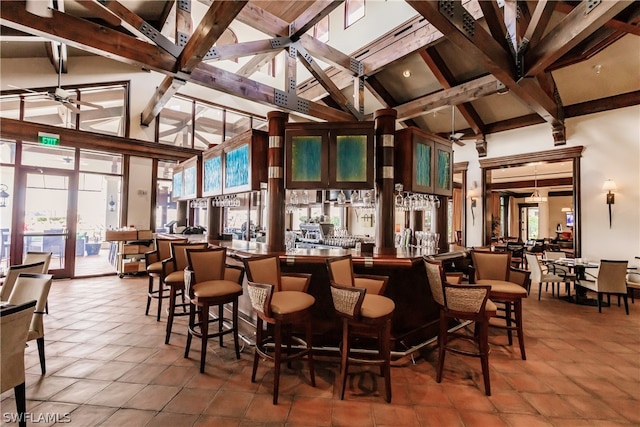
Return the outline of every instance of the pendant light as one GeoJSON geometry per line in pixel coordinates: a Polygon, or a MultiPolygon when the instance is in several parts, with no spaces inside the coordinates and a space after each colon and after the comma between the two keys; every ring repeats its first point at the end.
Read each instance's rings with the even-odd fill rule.
{"type": "Polygon", "coordinates": [[[545,197],[541,196],[537,188],[537,166],[535,166],[534,169],[534,191],[530,197],[525,198],[525,202],[532,203],[547,202],[547,197],[545,197]]]}

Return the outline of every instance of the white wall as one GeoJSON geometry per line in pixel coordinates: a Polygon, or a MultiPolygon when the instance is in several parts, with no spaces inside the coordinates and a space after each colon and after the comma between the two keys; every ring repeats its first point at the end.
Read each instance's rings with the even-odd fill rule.
{"type": "MultiPolygon", "coordinates": [[[[626,259],[637,265],[636,256],[640,256],[640,105],[627,108],[567,119],[567,146],[584,146],[581,167],[582,257],[595,260],[604,259],[626,259]],[[613,223],[610,230],[605,195],[601,188],[605,180],[611,178],[617,183],[616,203],[613,207],[613,223]]],[[[534,126],[487,135],[487,158],[548,150],[561,147],[554,147],[549,124],[541,124],[534,126]]],[[[473,144],[454,146],[454,162],[469,161],[468,182],[481,181],[478,155],[473,144]]],[[[467,211],[467,246],[482,245],[482,221],[471,222],[471,213],[467,211]]],[[[550,223],[550,227],[555,227],[555,223],[550,223]]]]}
{"type": "Polygon", "coordinates": [[[147,158],[131,157],[130,162],[129,192],[128,199],[128,212],[127,225],[132,225],[139,230],[147,230],[151,228],[150,220],[151,202],[151,190],[153,186],[152,163],[152,159],[147,158]]]}

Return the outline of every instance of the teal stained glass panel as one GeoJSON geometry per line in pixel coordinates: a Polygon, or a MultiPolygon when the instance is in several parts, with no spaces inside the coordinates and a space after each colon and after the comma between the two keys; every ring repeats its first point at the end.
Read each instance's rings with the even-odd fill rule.
{"type": "Polygon", "coordinates": [[[184,170],[184,181],[183,196],[194,196],[196,193],[196,167],[194,166],[188,168],[184,170]]]}
{"type": "Polygon", "coordinates": [[[415,185],[429,187],[432,185],[431,180],[431,159],[432,153],[431,146],[417,142],[416,147],[416,151],[415,155],[416,159],[415,185]]]}
{"type": "Polygon", "coordinates": [[[342,135],[336,137],[336,162],[336,182],[363,182],[367,180],[367,135],[342,135]]]}
{"type": "Polygon", "coordinates": [[[437,188],[447,190],[451,189],[451,153],[446,151],[441,150],[437,150],[437,163],[438,167],[437,172],[437,188]]]}
{"type": "Polygon", "coordinates": [[[296,136],[292,138],[291,163],[291,179],[295,182],[320,182],[322,178],[321,159],[322,161],[322,136],[296,136]]]}
{"type": "Polygon", "coordinates": [[[204,163],[204,193],[212,193],[221,192],[222,188],[222,167],[221,156],[217,156],[206,159],[204,163]]]}
{"type": "Polygon", "coordinates": [[[182,197],[183,193],[183,174],[181,170],[180,172],[178,172],[174,173],[173,177],[172,194],[174,198],[177,198],[182,197]]]}
{"type": "Polygon", "coordinates": [[[225,163],[226,167],[225,172],[225,176],[226,188],[232,188],[250,184],[249,183],[249,145],[245,144],[237,148],[226,153],[226,159],[225,163]]]}

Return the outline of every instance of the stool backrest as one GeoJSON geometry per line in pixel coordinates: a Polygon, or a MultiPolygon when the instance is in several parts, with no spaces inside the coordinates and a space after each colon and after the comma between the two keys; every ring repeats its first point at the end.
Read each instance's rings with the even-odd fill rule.
{"type": "Polygon", "coordinates": [[[476,276],[476,279],[481,280],[494,280],[509,281],[509,272],[511,264],[511,252],[491,252],[477,251],[473,250],[471,253],[476,276]]]}
{"type": "Polygon", "coordinates": [[[355,286],[353,271],[353,264],[351,255],[346,255],[344,256],[328,258],[326,261],[330,280],[336,283],[337,285],[346,287],[351,286],[355,286]]]}

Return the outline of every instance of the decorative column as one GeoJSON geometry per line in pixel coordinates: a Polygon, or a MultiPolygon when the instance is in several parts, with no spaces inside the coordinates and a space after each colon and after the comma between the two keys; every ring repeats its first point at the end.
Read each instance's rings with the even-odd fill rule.
{"type": "Polygon", "coordinates": [[[397,111],[393,109],[381,109],[374,113],[376,160],[375,178],[376,190],[376,214],[375,235],[376,249],[378,253],[395,253],[394,230],[394,169],[395,123],[397,115],[397,111]]]}
{"type": "Polygon", "coordinates": [[[223,212],[224,208],[220,207],[213,206],[211,197],[205,200],[207,200],[208,205],[207,210],[208,214],[207,221],[208,239],[209,241],[218,240],[222,238],[223,228],[223,212]]]}
{"type": "Polygon", "coordinates": [[[284,171],[284,142],[285,126],[288,120],[288,113],[277,111],[267,113],[268,123],[269,146],[268,155],[267,207],[268,214],[266,240],[268,250],[277,252],[284,251],[285,215],[285,194],[284,171]]]}

